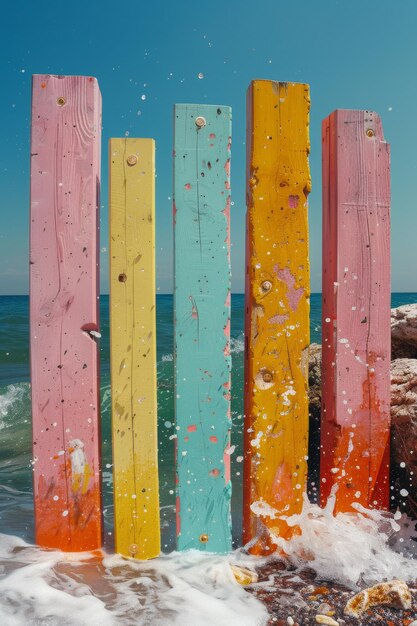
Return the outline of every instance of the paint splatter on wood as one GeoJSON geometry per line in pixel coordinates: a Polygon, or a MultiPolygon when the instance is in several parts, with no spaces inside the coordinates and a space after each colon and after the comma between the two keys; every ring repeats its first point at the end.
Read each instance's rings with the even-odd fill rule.
{"type": "Polygon", "coordinates": [[[34,489],[36,542],[44,547],[73,551],[91,550],[101,547],[100,438],[98,367],[98,351],[94,333],[98,334],[98,217],[100,174],[101,98],[97,80],[91,77],[35,75],[33,79],[31,153],[30,309],[34,489]]]}
{"type": "Polygon", "coordinates": [[[252,552],[267,554],[275,548],[270,539],[270,533],[289,536],[289,527],[277,517],[300,512],[306,480],[306,462],[308,446],[307,352],[309,341],[309,268],[308,251],[307,196],[310,190],[310,178],[308,161],[309,145],[309,117],[310,101],[308,85],[257,80],[249,86],[247,100],[247,233],[245,338],[246,342],[245,377],[245,464],[244,487],[244,542],[253,541],[252,552]]]}
{"type": "Polygon", "coordinates": [[[350,511],[352,502],[358,502],[367,507],[387,508],[389,501],[390,362],[390,184],[389,145],[384,141],[381,120],[376,113],[367,111],[337,110],[323,121],[323,360],[321,480],[321,501],[325,504],[333,485],[338,485],[335,511],[350,511]]]}
{"type": "Polygon", "coordinates": [[[221,553],[231,550],[230,498],[231,494],[229,445],[230,441],[230,232],[230,171],[231,111],[229,107],[201,105],[175,105],[174,183],[175,197],[174,247],[175,251],[175,408],[177,428],[176,451],[177,493],[177,525],[178,547],[182,550],[191,548],[221,553]]]}
{"type": "Polygon", "coordinates": [[[110,139],[109,150],[110,176],[110,321],[111,351],[112,425],[115,522],[115,550],[123,555],[143,559],[155,557],[160,553],[159,493],[157,455],[156,339],[155,282],[155,145],[153,139],[110,139]]]}

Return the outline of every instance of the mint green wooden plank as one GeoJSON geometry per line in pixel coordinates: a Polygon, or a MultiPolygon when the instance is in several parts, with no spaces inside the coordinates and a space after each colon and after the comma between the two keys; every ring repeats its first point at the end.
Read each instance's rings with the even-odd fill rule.
{"type": "Polygon", "coordinates": [[[179,550],[192,549],[223,553],[231,550],[230,481],[230,378],[231,361],[229,345],[230,341],[230,174],[231,108],[223,106],[179,104],[174,107],[174,245],[175,386],[176,390],[175,408],[177,428],[176,453],[177,495],[177,544],[179,550]]]}

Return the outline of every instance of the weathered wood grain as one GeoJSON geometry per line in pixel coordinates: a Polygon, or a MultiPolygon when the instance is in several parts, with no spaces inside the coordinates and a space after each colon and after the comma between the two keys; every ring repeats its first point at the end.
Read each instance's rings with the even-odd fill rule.
{"type": "Polygon", "coordinates": [[[230,175],[231,109],[225,106],[197,105],[175,105],[174,115],[175,129],[174,152],[174,238],[175,260],[174,288],[175,304],[175,409],[177,427],[176,452],[177,492],[177,526],[178,548],[182,550],[192,548],[214,552],[228,552],[231,548],[230,498],[231,494],[229,445],[230,441],[230,250],[229,220],[230,204],[230,175]]]}
{"type": "Polygon", "coordinates": [[[109,140],[110,183],[109,211],[110,229],[110,326],[111,348],[112,428],[116,551],[124,555],[144,559],[155,557],[160,551],[159,495],[157,453],[156,340],[155,285],[155,145],[152,139],[123,138],[109,140]]]}
{"type": "Polygon", "coordinates": [[[245,361],[245,411],[244,542],[253,541],[251,551],[266,554],[275,548],[269,533],[289,537],[290,529],[278,516],[300,512],[306,480],[306,462],[308,447],[307,351],[309,343],[309,279],[307,197],[310,189],[309,159],[309,117],[310,101],[308,85],[255,79],[250,85],[247,96],[247,243],[245,304],[246,308],[245,329],[246,350],[245,361]]]}
{"type": "Polygon", "coordinates": [[[390,364],[390,182],[389,145],[384,141],[381,120],[375,112],[367,111],[337,110],[323,121],[323,372],[321,444],[321,502],[325,505],[333,486],[337,484],[336,511],[350,511],[352,502],[358,502],[367,507],[388,508],[389,499],[390,364]]]}
{"type": "Polygon", "coordinates": [[[100,473],[100,416],[97,343],[93,333],[98,331],[98,217],[100,174],[101,98],[96,79],[91,77],[34,75],[32,96],[30,250],[30,312],[35,528],[36,541],[40,546],[71,551],[92,550],[100,547],[102,534],[100,473]]]}

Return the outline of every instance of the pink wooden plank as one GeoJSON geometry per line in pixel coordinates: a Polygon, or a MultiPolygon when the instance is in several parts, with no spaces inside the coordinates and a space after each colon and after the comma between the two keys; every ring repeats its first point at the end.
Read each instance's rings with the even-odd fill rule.
{"type": "Polygon", "coordinates": [[[336,511],[350,511],[352,502],[360,502],[363,506],[386,509],[389,503],[390,361],[390,180],[389,145],[384,141],[381,121],[377,113],[366,111],[336,110],[323,123],[323,371],[321,443],[321,501],[324,506],[333,485],[337,484],[336,511]]]}
{"type": "Polygon", "coordinates": [[[31,367],[34,472],[35,530],[36,542],[41,546],[71,551],[92,550],[100,547],[102,532],[100,476],[100,429],[97,343],[93,333],[98,330],[98,219],[100,168],[101,97],[97,81],[91,77],[35,75],[33,79],[32,104],[31,169],[30,299],[31,367]]]}

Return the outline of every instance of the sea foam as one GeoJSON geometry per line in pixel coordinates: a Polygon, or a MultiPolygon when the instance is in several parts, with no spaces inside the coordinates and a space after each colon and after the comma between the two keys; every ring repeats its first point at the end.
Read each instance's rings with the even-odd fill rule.
{"type": "Polygon", "coordinates": [[[132,625],[225,626],[232,624],[250,626],[266,624],[268,615],[263,605],[236,583],[229,564],[238,561],[243,564],[253,563],[253,558],[236,553],[225,556],[206,554],[195,551],[165,555],[148,562],[129,561],[117,555],[105,555],[101,560],[90,555],[72,554],[66,555],[57,551],[45,551],[27,544],[18,538],[0,534],[0,623],[10,626],[27,626],[41,623],[50,626],[95,626],[132,625]]]}

